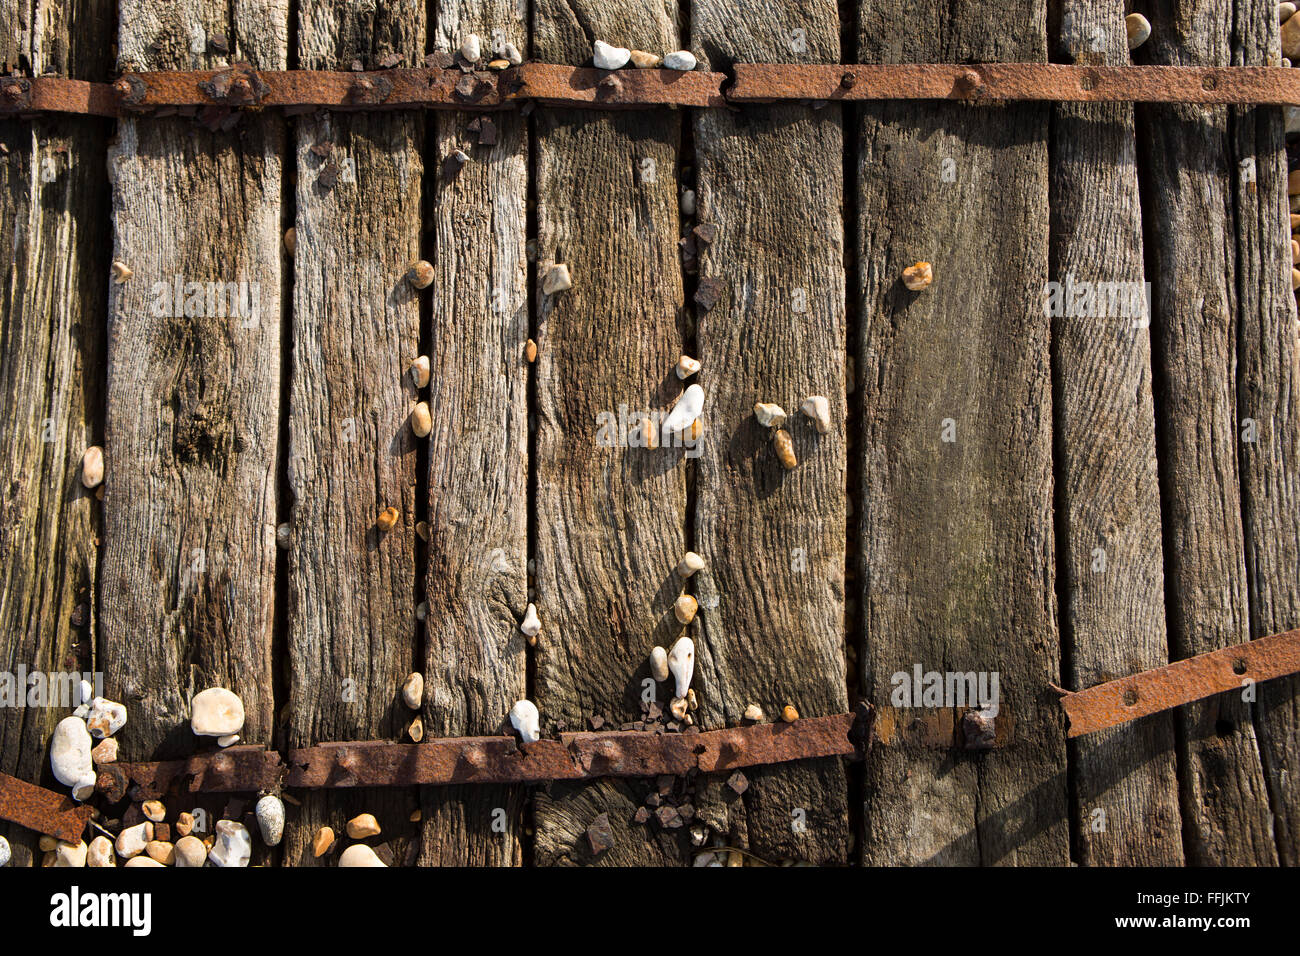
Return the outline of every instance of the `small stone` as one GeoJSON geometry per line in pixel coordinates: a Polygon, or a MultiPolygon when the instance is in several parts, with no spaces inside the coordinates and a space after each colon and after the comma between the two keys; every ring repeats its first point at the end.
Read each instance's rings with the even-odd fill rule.
{"type": "Polygon", "coordinates": [[[754,722],[758,722],[764,720],[764,714],[761,708],[755,704],[751,704],[746,707],[743,715],[743,719],[754,722]]]}
{"type": "Polygon", "coordinates": [[[130,868],[162,868],[163,864],[152,858],[146,855],[141,855],[128,859],[124,866],[130,868]]]}
{"type": "Polygon", "coordinates": [[[703,846],[706,841],[708,836],[708,829],[699,823],[690,828],[690,832],[692,845],[698,847],[703,846]]]}
{"type": "Polygon", "coordinates": [[[535,362],[538,354],[538,348],[536,342],[531,338],[527,340],[525,348],[525,357],[527,362],[531,364],[535,362]]]}
{"type": "Polygon", "coordinates": [[[415,823],[421,821],[422,817],[422,812],[418,807],[411,812],[409,816],[409,822],[415,823]]]}
{"type": "Polygon", "coordinates": [[[196,868],[203,867],[207,859],[207,848],[201,840],[194,836],[188,835],[178,840],[174,846],[174,865],[179,868],[196,868]]]}
{"type": "Polygon", "coordinates": [[[636,824],[644,824],[649,820],[651,813],[647,807],[641,806],[636,811],[633,819],[636,824]]]}
{"type": "Polygon", "coordinates": [[[793,470],[798,464],[793,446],[793,442],[788,432],[783,429],[776,429],[773,433],[773,443],[782,466],[788,470],[793,470]]]}
{"type": "Polygon", "coordinates": [[[667,829],[674,829],[679,828],[684,824],[678,812],[677,808],[669,805],[662,805],[654,812],[661,826],[667,829]]]}
{"type": "Polygon", "coordinates": [[[682,191],[680,202],[680,209],[683,216],[688,217],[693,217],[696,213],[696,194],[694,190],[687,188],[682,191]]]}
{"type": "Polygon", "coordinates": [[[347,847],[340,856],[338,866],[343,867],[386,867],[383,862],[369,846],[360,843],[347,847]]]}
{"type": "MultiPolygon", "coordinates": [[[[96,778],[91,758],[92,740],[84,720],[75,716],[69,716],[61,721],[56,727],[51,740],[50,749],[51,766],[55,777],[59,782],[74,789],[74,798],[79,791],[89,795],[85,790],[87,779],[92,793],[96,778]]],[[[85,797],[76,797],[79,801],[85,797]]]]}
{"type": "Polygon", "coordinates": [[[346,831],[350,838],[358,840],[364,839],[381,834],[381,829],[375,817],[367,812],[355,817],[347,822],[346,831]]]}
{"type": "Polygon", "coordinates": [[[470,161],[471,157],[462,149],[456,149],[451,155],[451,157],[458,165],[463,166],[470,161]]]}
{"type": "Polygon", "coordinates": [[[687,702],[688,710],[692,712],[698,710],[698,703],[695,690],[692,688],[688,690],[686,698],[687,702]]]}
{"type": "Polygon", "coordinates": [[[271,793],[260,798],[255,806],[255,816],[263,842],[269,847],[277,846],[281,841],[283,834],[285,822],[285,811],[283,803],[278,797],[271,793]]]}
{"type": "Polygon", "coordinates": [[[0,836],[0,868],[7,866],[12,857],[12,853],[10,845],[5,837],[0,836]]]}
{"type": "Polygon", "coordinates": [[[128,719],[126,709],[122,704],[102,698],[96,698],[91,701],[86,718],[87,729],[94,736],[100,738],[110,737],[123,727],[128,719]]]}
{"type": "Polygon", "coordinates": [[[1296,3],[1291,2],[1283,2],[1277,4],[1277,11],[1279,23],[1284,23],[1294,15],[1297,9],[1296,3]]]}
{"type": "Polygon", "coordinates": [[[413,718],[407,729],[407,734],[411,741],[415,743],[421,742],[424,736],[424,727],[422,717],[418,715],[413,718]]]}
{"type": "Polygon", "coordinates": [[[525,743],[533,743],[540,739],[540,720],[538,711],[535,705],[529,701],[525,699],[516,702],[509,714],[510,723],[519,734],[521,739],[525,743]]]}
{"type": "Polygon", "coordinates": [[[687,717],[688,709],[688,697],[674,697],[670,703],[670,711],[674,717],[679,720],[683,720],[687,717]]]}
{"type": "Polygon", "coordinates": [[[130,827],[125,828],[119,832],[115,842],[115,848],[118,855],[128,859],[144,852],[147,845],[153,835],[151,824],[147,821],[130,827]]]}
{"type": "Polygon", "coordinates": [[[527,607],[524,619],[520,626],[521,632],[527,636],[530,640],[536,637],[540,632],[541,628],[541,624],[534,604],[530,603],[527,607]]]}
{"type": "Polygon", "coordinates": [[[506,59],[512,65],[519,65],[524,61],[521,53],[513,43],[505,43],[502,51],[506,59]]]}
{"type": "Polygon", "coordinates": [[[399,516],[398,510],[394,506],[389,506],[380,513],[375,522],[376,526],[381,533],[386,533],[394,528],[398,522],[399,516]]]}
{"type": "Polygon", "coordinates": [[[283,241],[285,250],[290,257],[294,256],[296,252],[296,227],[291,227],[284,232],[283,241]]]}
{"type": "Polygon", "coordinates": [[[218,737],[216,742],[219,747],[224,749],[233,745],[240,740],[240,735],[236,734],[231,734],[218,737]]]}
{"type": "Polygon", "coordinates": [[[91,752],[92,762],[96,765],[102,765],[117,762],[119,747],[117,740],[113,738],[106,738],[96,745],[91,752]]]}
{"type": "Polygon", "coordinates": [[[699,360],[682,354],[676,367],[676,373],[679,379],[684,380],[699,372],[701,368],[701,364],[699,360]]]}
{"type": "Polygon", "coordinates": [[[424,521],[416,522],[415,530],[418,537],[423,541],[427,542],[429,539],[429,527],[428,523],[424,521]]]}
{"type": "Polygon", "coordinates": [[[778,428],[782,427],[787,421],[787,416],[785,412],[779,405],[759,402],[754,405],[754,413],[760,425],[765,427],[778,428]]]}
{"type": "Polygon", "coordinates": [[[324,826],[318,830],[313,839],[313,853],[314,857],[319,858],[331,849],[335,841],[335,835],[333,829],[327,826],[324,826]]]}
{"type": "Polygon", "coordinates": [[[670,672],[675,676],[676,698],[684,698],[690,686],[693,675],[694,661],[694,644],[691,638],[683,636],[676,641],[670,651],[668,660],[670,672]]]}
{"type": "Polygon", "coordinates": [[[116,284],[123,284],[133,276],[133,272],[123,261],[116,260],[111,263],[111,270],[116,284]]]}
{"type": "Polygon", "coordinates": [[[55,851],[56,856],[54,866],[61,868],[82,868],[87,866],[88,848],[83,840],[75,843],[60,842],[55,851]]]}
{"type": "Polygon", "coordinates": [[[685,594],[678,597],[674,604],[674,614],[678,622],[683,625],[689,624],[694,618],[698,610],[698,603],[695,597],[685,594]]]}
{"type": "Polygon", "coordinates": [[[424,691],[424,678],[420,672],[412,672],[404,681],[401,692],[403,700],[407,707],[413,710],[419,710],[422,706],[424,691]]]}
{"type": "Polygon", "coordinates": [[[742,794],[748,789],[748,782],[747,778],[741,771],[737,770],[727,779],[727,785],[732,791],[738,795],[742,794]]]}
{"type": "Polygon", "coordinates": [[[161,801],[151,800],[143,803],[141,809],[146,819],[157,824],[165,819],[166,813],[165,805],[161,801]]]}
{"type": "Polygon", "coordinates": [[[930,262],[920,261],[904,269],[902,273],[902,281],[906,288],[912,291],[920,291],[929,286],[933,280],[933,271],[930,262]]]}
{"type": "Polygon", "coordinates": [[[276,529],[276,546],[282,550],[288,550],[292,543],[292,526],[287,522],[283,522],[278,525],[276,529]]]}
{"type": "Polygon", "coordinates": [[[667,653],[663,647],[657,646],[652,649],[649,659],[649,667],[651,675],[656,682],[665,681],[669,675],[669,670],[667,653]]]}
{"type": "Polygon", "coordinates": [[[410,368],[410,373],[416,388],[424,388],[429,384],[431,367],[429,355],[421,355],[415,359],[410,368]]]}
{"type": "Polygon", "coordinates": [[[417,289],[427,288],[433,281],[435,274],[433,265],[425,260],[420,260],[412,264],[406,275],[408,282],[417,289]]]}
{"type": "Polygon", "coordinates": [[[411,427],[414,434],[421,438],[426,437],[431,433],[432,427],[431,413],[429,405],[425,402],[419,402],[414,407],[410,416],[411,427]]]}
{"type": "Polygon", "coordinates": [[[192,834],[194,823],[193,815],[187,812],[182,812],[178,816],[175,826],[177,834],[183,837],[192,834]]]}
{"type": "Polygon", "coordinates": [[[686,553],[676,567],[676,573],[683,578],[688,578],[703,568],[705,564],[704,560],[695,552],[691,551],[686,553]]]}
{"type": "Polygon", "coordinates": [[[221,867],[247,867],[252,853],[252,844],[251,835],[243,824],[229,820],[219,820],[215,825],[216,842],[208,854],[209,860],[215,865],[221,867]]]}
{"type": "Polygon", "coordinates": [[[831,427],[829,403],[827,397],[820,395],[814,395],[805,399],[801,406],[801,411],[812,420],[817,431],[822,434],[828,433],[831,427]]]}
{"type": "Polygon", "coordinates": [[[38,849],[44,853],[51,853],[58,847],[61,841],[57,838],[51,835],[44,834],[38,837],[38,849]]]}
{"type": "Polygon", "coordinates": [[[615,47],[602,40],[596,40],[593,46],[593,64],[596,68],[606,70],[616,70],[621,68],[629,62],[631,51],[626,48],[615,47]]]}
{"type": "Polygon", "coordinates": [[[788,723],[792,723],[798,720],[799,716],[798,712],[794,706],[787,704],[782,711],[782,721],[788,723]]]}
{"type": "Polygon", "coordinates": [[[103,449],[99,446],[89,446],[83,454],[81,469],[81,480],[84,487],[88,489],[94,489],[102,483],[104,471],[103,449]]]}
{"type": "Polygon", "coordinates": [[[1152,30],[1150,22],[1143,15],[1136,13],[1130,13],[1125,19],[1128,47],[1130,51],[1139,47],[1150,37],[1152,30]]]}
{"type": "Polygon", "coordinates": [[[543,279],[543,292],[547,295],[552,295],[571,288],[572,282],[569,269],[566,264],[560,263],[552,266],[546,273],[543,279]]]}
{"type": "Polygon", "coordinates": [[[145,853],[151,858],[164,865],[172,865],[175,861],[175,853],[173,844],[153,839],[146,844],[145,853]]]}
{"type": "Polygon", "coordinates": [[[666,444],[673,435],[686,432],[700,416],[704,402],[704,391],[700,385],[694,384],[687,388],[661,424],[661,441],[666,444]]]}
{"type": "Polygon", "coordinates": [[[460,55],[469,63],[476,63],[481,57],[481,45],[479,37],[476,34],[470,33],[463,38],[459,48],[460,55]]]}
{"type": "Polygon", "coordinates": [[[101,835],[95,837],[89,845],[87,854],[86,865],[93,868],[116,867],[113,841],[106,836],[101,835]]]}
{"type": "Polygon", "coordinates": [[[586,835],[593,855],[597,855],[613,847],[615,841],[607,812],[602,812],[593,821],[586,831],[586,835]]]}
{"type": "Polygon", "coordinates": [[[231,691],[224,688],[209,688],[195,695],[191,703],[191,728],[196,735],[221,737],[236,734],[241,730],[245,719],[244,707],[239,697],[231,691]]]}
{"type": "Polygon", "coordinates": [[[1300,195],[1300,169],[1289,171],[1288,178],[1288,195],[1293,196],[1300,195]]]}
{"type": "MultiPolygon", "coordinates": [[[[82,679],[78,685],[78,705],[83,704],[89,704],[94,698],[93,688],[90,681],[82,679]]],[[[73,622],[79,625],[81,622],[73,622]]]]}
{"type": "Polygon", "coordinates": [[[663,62],[663,58],[655,54],[644,51],[634,49],[630,51],[629,60],[637,69],[648,69],[657,68],[663,62]]]}
{"type": "Polygon", "coordinates": [[[428,611],[429,609],[428,602],[422,602],[416,606],[416,617],[418,621],[423,622],[427,619],[428,611]]]}
{"type": "Polygon", "coordinates": [[[686,49],[667,53],[663,58],[663,66],[667,69],[681,71],[691,71],[697,68],[697,58],[686,49]]]}
{"type": "Polygon", "coordinates": [[[507,69],[511,65],[507,59],[501,58],[489,61],[487,65],[489,70],[499,72],[507,69]]]}

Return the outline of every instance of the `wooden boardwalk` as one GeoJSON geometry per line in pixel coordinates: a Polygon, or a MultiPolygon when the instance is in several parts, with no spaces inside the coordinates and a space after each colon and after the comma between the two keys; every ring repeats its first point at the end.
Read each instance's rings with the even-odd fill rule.
{"type": "MultiPolygon", "coordinates": [[[[747,707],[834,715],[863,697],[898,723],[895,674],[996,673],[1005,745],[985,753],[897,740],[857,766],[832,757],[754,770],[742,795],[710,776],[676,782],[670,797],[692,811],[680,829],[633,819],[662,789],[655,780],[294,793],[282,846],[253,861],[311,866],[315,830],[374,812],[396,861],[429,865],[689,865],[704,845],[741,848],[757,859],[846,865],[1300,864],[1300,677],[1262,684],[1254,701],[1230,693],[1069,742],[1051,684],[1077,689],[1300,624],[1300,350],[1290,269],[1286,155],[1281,108],[882,102],[610,111],[550,108],[492,113],[493,138],[468,114],[447,111],[244,113],[232,128],[209,129],[189,117],[0,119],[0,508],[0,671],[102,671],[105,696],[127,705],[123,760],[190,754],[189,698],[209,685],[234,689],[248,711],[242,742],[287,748],[334,740],[405,740],[413,718],[399,691],[412,669],[425,675],[424,735],[498,734],[515,699],[535,701],[545,734],[641,721],[650,648],[692,636],[700,729],[738,725],[747,707]],[[648,449],[598,438],[602,416],[664,411],[697,381],[707,395],[697,447],[648,449]],[[1045,315],[1048,282],[1151,284],[1135,315],[1045,315]],[[799,465],[787,472],[752,412],[756,401],[782,405],[799,465]],[[234,309],[175,294],[189,282],[240,290],[234,309]],[[104,447],[103,492],[81,487],[81,454],[104,447]],[[828,398],[832,428],[822,436],[797,409],[812,394],[828,398]],[[913,293],[898,278],[917,259],[933,263],[934,285],[913,293]],[[595,855],[585,831],[607,813],[615,845],[595,855]],[[541,279],[556,262],[572,271],[572,289],[545,295],[541,279]],[[699,599],[699,615],[683,629],[672,610],[683,589],[699,599]],[[417,258],[433,263],[433,283],[418,290],[404,276],[417,258]],[[432,409],[432,434],[416,437],[409,418],[420,400],[432,409]],[[543,623],[535,648],[518,629],[530,602],[543,623]],[[673,570],[688,549],[708,563],[685,583],[673,570]],[[673,371],[683,353],[703,364],[685,383],[673,371]],[[432,370],[423,388],[409,368],[423,354],[432,370]]],[[[718,73],[739,62],[1273,65],[1279,36],[1272,3],[1172,0],[1148,3],[1153,38],[1129,57],[1120,3],[1094,1],[983,0],[919,15],[905,0],[806,3],[450,0],[428,6],[388,0],[118,0],[60,0],[43,6],[0,0],[5,67],[105,82],[123,70],[215,69],[243,59],[260,69],[372,69],[455,49],[470,31],[544,63],[587,64],[593,38],[660,53],[685,47],[718,73]]],[[[0,770],[55,788],[45,747],[65,708],[0,708],[0,770]]],[[[0,823],[20,866],[39,858],[34,833],[0,823]]]]}

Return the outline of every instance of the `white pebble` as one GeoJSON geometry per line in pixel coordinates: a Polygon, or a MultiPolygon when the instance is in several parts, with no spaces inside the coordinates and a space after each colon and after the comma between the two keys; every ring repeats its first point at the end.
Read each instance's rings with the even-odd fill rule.
{"type": "Polygon", "coordinates": [[[407,707],[413,710],[419,710],[422,705],[424,693],[424,678],[420,672],[412,672],[405,680],[402,689],[403,700],[407,707]]]}
{"type": "Polygon", "coordinates": [[[338,866],[343,867],[386,867],[372,848],[365,844],[359,843],[351,846],[344,850],[340,856],[338,866]]]}
{"type": "Polygon", "coordinates": [[[675,679],[676,692],[675,697],[679,699],[685,699],[693,676],[695,649],[691,638],[684,636],[676,641],[668,657],[668,666],[675,679]]]}
{"type": "Polygon", "coordinates": [[[126,708],[122,704],[102,698],[95,698],[91,701],[86,720],[86,724],[90,733],[98,738],[110,737],[123,727],[127,720],[126,708]]]}
{"type": "Polygon", "coordinates": [[[417,388],[423,388],[428,385],[430,379],[431,369],[430,358],[426,355],[422,355],[416,358],[410,368],[411,377],[414,383],[417,388]]]}
{"type": "Polygon", "coordinates": [[[165,866],[161,863],[148,856],[141,855],[128,859],[124,866],[130,868],[160,868],[165,866]]]}
{"type": "Polygon", "coordinates": [[[224,735],[217,738],[217,745],[222,749],[232,746],[240,740],[240,735],[236,734],[232,734],[228,735],[224,735]]]}
{"type": "Polygon", "coordinates": [[[242,729],[245,717],[244,709],[240,698],[232,692],[223,688],[209,688],[195,695],[191,703],[191,728],[196,735],[221,737],[236,734],[242,729]]]}
{"type": "Polygon", "coordinates": [[[683,216],[688,217],[693,217],[696,212],[696,194],[694,190],[688,188],[682,191],[680,203],[680,209],[683,216]]]}
{"type": "Polygon", "coordinates": [[[631,52],[628,48],[615,47],[601,40],[596,40],[593,46],[593,64],[597,69],[616,70],[621,68],[629,62],[631,52]]]}
{"type": "Polygon", "coordinates": [[[546,273],[543,279],[543,292],[547,295],[552,295],[572,288],[572,280],[567,264],[560,263],[552,266],[546,273]]]}
{"type": "Polygon", "coordinates": [[[93,688],[89,680],[81,680],[79,684],[79,695],[77,705],[87,704],[94,698],[93,688]]]}
{"type": "Polygon", "coordinates": [[[787,421],[787,416],[781,406],[771,403],[760,403],[755,404],[754,413],[760,425],[765,427],[778,428],[782,427],[787,421]]]}
{"type": "Polygon", "coordinates": [[[269,794],[259,799],[255,807],[255,813],[260,833],[265,844],[269,847],[273,847],[279,844],[283,835],[285,820],[285,811],[283,803],[278,797],[269,794]]]}
{"type": "Polygon", "coordinates": [[[669,670],[667,653],[663,647],[655,646],[652,650],[649,659],[649,667],[651,675],[656,682],[665,681],[669,675],[669,670]]]}
{"type": "Polygon", "coordinates": [[[56,849],[55,867],[66,868],[85,868],[87,863],[88,848],[84,841],[79,841],[75,844],[61,842],[56,849]]]}
{"type": "Polygon", "coordinates": [[[703,568],[705,564],[703,558],[691,550],[685,554],[677,566],[676,571],[679,576],[686,578],[691,576],[703,568]]]}
{"type": "Polygon", "coordinates": [[[684,380],[699,372],[701,368],[701,364],[699,360],[682,354],[676,367],[676,373],[679,379],[684,380]]]}
{"type": "Polygon", "coordinates": [[[503,53],[508,62],[512,65],[518,65],[522,63],[523,59],[522,55],[518,49],[513,43],[507,42],[504,46],[503,53]]]}
{"type": "Polygon", "coordinates": [[[5,837],[0,836],[0,868],[7,866],[12,856],[10,845],[5,837]]]}
{"type": "Polygon", "coordinates": [[[820,394],[805,399],[801,406],[801,411],[812,420],[818,432],[822,434],[828,433],[831,426],[829,404],[828,399],[820,394]]]}
{"type": "Polygon", "coordinates": [[[93,489],[102,483],[104,470],[103,451],[99,446],[90,446],[83,455],[82,464],[82,485],[88,489],[93,489]]]}
{"type": "Polygon", "coordinates": [[[691,52],[684,50],[667,53],[663,59],[663,66],[668,69],[682,71],[690,71],[695,69],[697,65],[697,59],[691,52]]]}
{"type": "Polygon", "coordinates": [[[124,829],[118,834],[115,843],[115,848],[118,855],[128,859],[136,856],[144,852],[146,845],[153,837],[153,825],[147,821],[124,829]]]}
{"type": "Polygon", "coordinates": [[[539,714],[535,704],[525,699],[519,701],[512,707],[509,717],[511,724],[525,743],[533,743],[540,739],[539,714]]]}
{"type": "Polygon", "coordinates": [[[749,704],[744,712],[743,719],[756,722],[764,720],[764,714],[761,708],[755,704],[749,704]]]}
{"type": "Polygon", "coordinates": [[[703,411],[704,393],[701,385],[695,384],[688,387],[663,422],[661,429],[662,440],[666,443],[671,436],[690,427],[703,411]]]}
{"type": "Polygon", "coordinates": [[[107,836],[99,835],[92,840],[88,848],[87,857],[87,866],[93,868],[116,867],[113,842],[107,836]]]}
{"type": "Polygon", "coordinates": [[[91,757],[92,739],[83,720],[75,716],[68,716],[55,727],[50,746],[51,766],[56,779],[66,786],[78,788],[84,785],[86,777],[90,776],[92,789],[95,776],[91,757]]]}
{"type": "Polygon", "coordinates": [[[471,33],[464,37],[459,48],[461,56],[467,61],[471,63],[476,63],[481,57],[481,45],[479,37],[475,34],[471,33]]]}
{"type": "Polygon", "coordinates": [[[244,867],[248,865],[252,850],[251,836],[243,824],[228,820],[220,820],[215,824],[216,841],[208,857],[213,864],[220,867],[244,867]]]}
{"type": "Polygon", "coordinates": [[[541,631],[541,624],[534,604],[530,603],[527,607],[525,617],[520,626],[520,631],[530,638],[534,637],[541,631]]]}

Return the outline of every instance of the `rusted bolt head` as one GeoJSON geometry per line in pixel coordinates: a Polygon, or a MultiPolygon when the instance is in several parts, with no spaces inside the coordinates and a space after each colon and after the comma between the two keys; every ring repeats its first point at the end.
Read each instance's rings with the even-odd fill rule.
{"type": "Polygon", "coordinates": [[[965,70],[958,76],[957,85],[960,91],[967,95],[974,93],[982,84],[982,80],[979,74],[974,70],[965,70]]]}
{"type": "Polygon", "coordinates": [[[852,72],[845,72],[841,77],[840,84],[843,89],[850,89],[854,87],[856,83],[856,75],[852,72]]]}
{"type": "Polygon", "coordinates": [[[374,83],[368,78],[363,76],[354,80],[352,84],[352,91],[359,93],[365,93],[374,90],[374,83]]]}
{"type": "Polygon", "coordinates": [[[485,762],[485,755],[482,749],[479,745],[471,745],[466,748],[464,752],[464,760],[471,766],[475,768],[480,768],[484,766],[485,762]]]}
{"type": "Polygon", "coordinates": [[[17,102],[21,99],[23,91],[17,83],[9,83],[4,86],[2,93],[4,99],[10,102],[17,102]]]}
{"type": "Polygon", "coordinates": [[[965,748],[969,750],[984,750],[991,749],[995,743],[996,730],[994,718],[982,710],[968,710],[962,717],[962,728],[965,748]]]}
{"type": "Polygon", "coordinates": [[[618,78],[612,75],[608,75],[601,80],[598,85],[604,92],[612,92],[620,89],[622,84],[618,78]]]}
{"type": "Polygon", "coordinates": [[[129,80],[125,77],[121,77],[113,83],[112,87],[115,93],[120,97],[124,97],[130,95],[132,91],[132,86],[129,80]]]}
{"type": "Polygon", "coordinates": [[[1214,91],[1217,87],[1217,78],[1212,75],[1207,75],[1202,78],[1202,88],[1207,91],[1214,91]]]}

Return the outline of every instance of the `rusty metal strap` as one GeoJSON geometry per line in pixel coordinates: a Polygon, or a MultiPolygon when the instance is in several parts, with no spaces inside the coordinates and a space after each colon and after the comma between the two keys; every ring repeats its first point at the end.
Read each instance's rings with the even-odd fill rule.
{"type": "Polygon", "coordinates": [[[66,795],[53,792],[0,772],[0,818],[63,841],[76,843],[80,839],[93,812],[89,805],[75,803],[66,795]]]}
{"type": "Polygon", "coordinates": [[[244,63],[216,71],[129,72],[110,85],[56,77],[0,77],[0,114],[66,113],[117,116],[162,112],[263,108],[363,110],[421,109],[494,110],[514,108],[526,103],[587,108],[720,107],[773,101],[954,100],[989,103],[1015,100],[1157,102],[1300,105],[1300,70],[1258,67],[1085,66],[1026,63],[970,65],[932,64],[842,65],[779,64],[736,64],[733,86],[723,73],[653,69],[611,71],[531,62],[499,72],[469,72],[449,66],[357,72],[311,71],[258,71],[244,63]]]}
{"type": "Polygon", "coordinates": [[[1300,672],[1300,628],[1238,644],[1134,675],[1107,682],[1078,692],[1064,694],[1060,700],[1069,721],[1068,737],[1076,737],[1224,692],[1241,689],[1246,681],[1261,682],[1300,672]]]}
{"type": "Polygon", "coordinates": [[[279,786],[303,789],[492,783],[528,783],[608,777],[646,777],[720,771],[820,757],[861,757],[868,745],[869,709],[864,706],[858,712],[689,734],[657,734],[637,731],[570,733],[522,747],[513,736],[433,739],[416,745],[378,741],[322,744],[288,751],[283,765],[277,753],[253,747],[232,747],[225,751],[170,762],[109,764],[101,768],[98,787],[112,802],[127,796],[137,800],[155,798],[174,788],[197,792],[237,792],[269,790],[279,786]]]}

